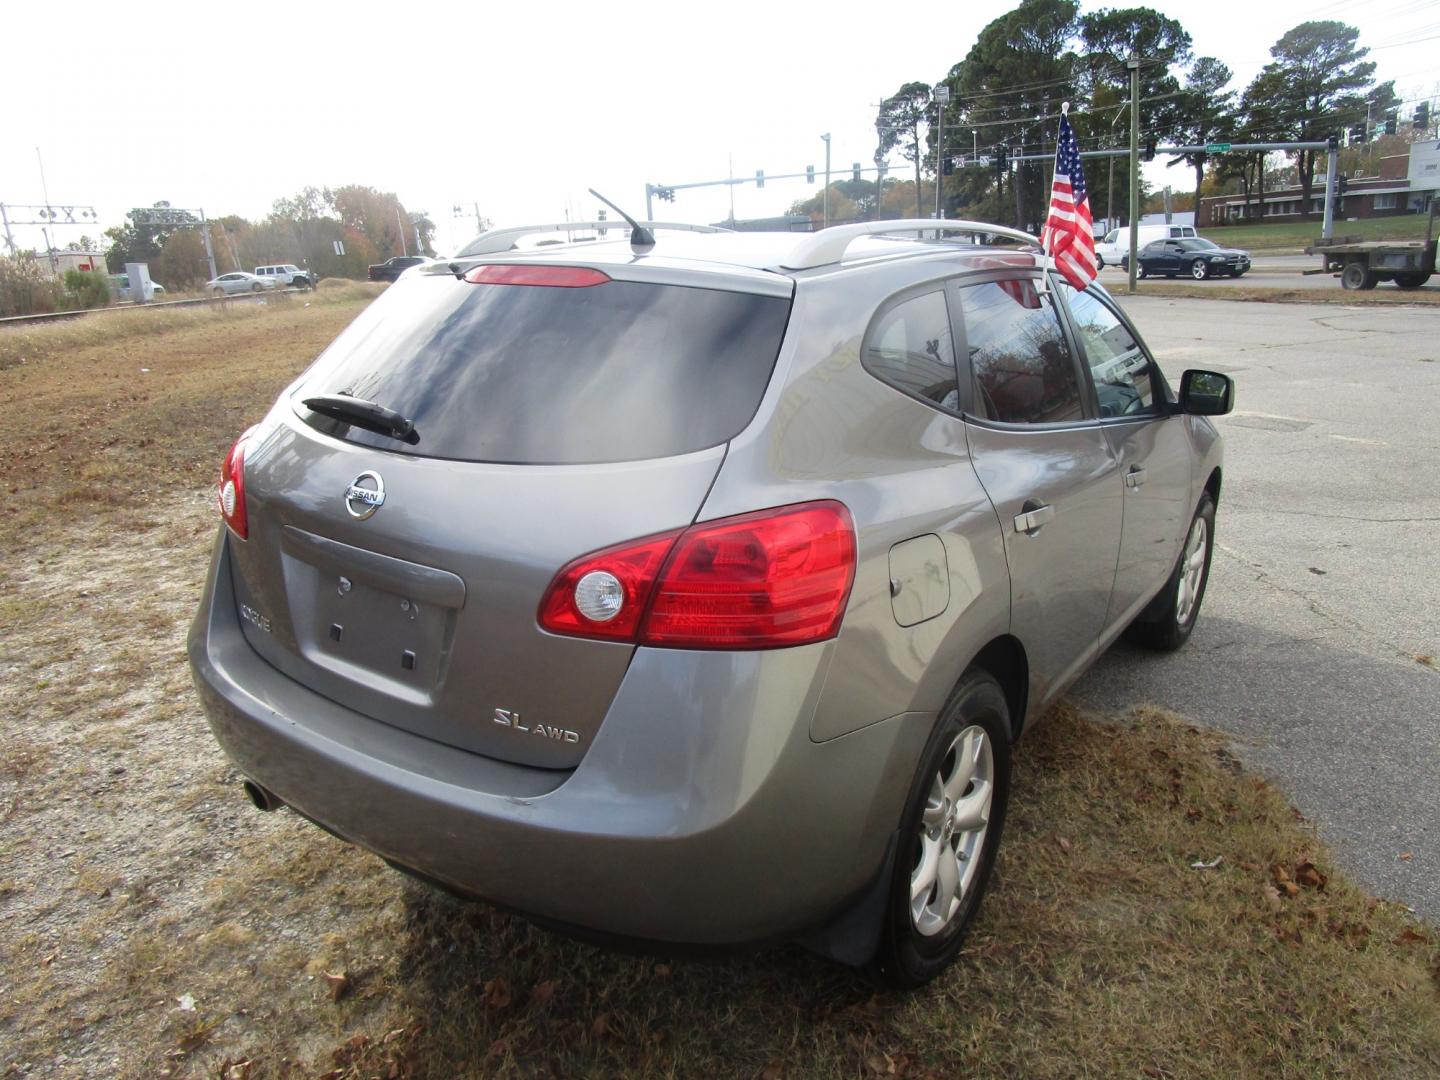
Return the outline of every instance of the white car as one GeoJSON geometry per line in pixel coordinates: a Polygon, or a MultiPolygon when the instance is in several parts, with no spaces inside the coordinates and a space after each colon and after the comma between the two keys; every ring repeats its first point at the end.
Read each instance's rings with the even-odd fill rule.
{"type": "Polygon", "coordinates": [[[265,278],[243,271],[236,271],[231,273],[221,275],[205,284],[205,289],[217,297],[247,292],[258,292],[269,289],[274,290],[277,285],[277,278],[265,278]]]}

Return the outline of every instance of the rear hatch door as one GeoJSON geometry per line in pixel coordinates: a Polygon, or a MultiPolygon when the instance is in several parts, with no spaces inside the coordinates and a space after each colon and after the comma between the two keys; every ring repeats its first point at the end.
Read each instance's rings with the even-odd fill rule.
{"type": "Polygon", "coordinates": [[[587,749],[627,668],[633,646],[542,633],[536,615],[546,587],[564,563],[597,549],[687,525],[694,519],[724,458],[726,443],[752,419],[773,370],[789,313],[788,279],[777,279],[758,291],[636,280],[560,266],[561,274],[518,275],[521,285],[424,271],[406,276],[356,320],[283,397],[245,454],[249,539],[228,538],[243,630],[255,650],[288,675],[366,716],[479,753],[539,767],[572,768],[587,749]],[[325,394],[377,402],[414,424],[412,442],[309,410],[302,402],[325,394]]]}

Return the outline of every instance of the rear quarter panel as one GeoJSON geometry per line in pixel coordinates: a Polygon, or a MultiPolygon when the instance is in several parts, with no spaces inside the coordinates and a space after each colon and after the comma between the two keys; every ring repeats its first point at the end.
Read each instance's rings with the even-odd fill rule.
{"type": "Polygon", "coordinates": [[[854,516],[858,546],[855,582],[826,682],[810,723],[811,739],[822,742],[905,712],[937,713],[975,652],[1009,628],[1009,581],[998,521],[972,467],[962,421],[892,389],[862,368],[860,347],[872,313],[885,298],[930,276],[938,280],[964,269],[954,264],[914,264],[829,274],[818,280],[801,280],[776,373],[754,422],[735,440],[700,516],[705,519],[819,498],[840,499],[854,516]],[[908,628],[898,625],[891,604],[889,555],[893,545],[929,533],[944,542],[950,599],[942,613],[908,628]]]}

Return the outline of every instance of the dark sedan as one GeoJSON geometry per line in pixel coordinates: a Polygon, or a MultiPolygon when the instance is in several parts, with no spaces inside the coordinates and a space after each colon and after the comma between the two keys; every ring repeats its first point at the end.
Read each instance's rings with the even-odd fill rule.
{"type": "MultiPolygon", "coordinates": [[[[1159,239],[1143,247],[1138,254],[1137,276],[1161,275],[1171,277],[1184,273],[1200,281],[1212,276],[1227,276],[1238,277],[1250,269],[1251,265],[1248,252],[1236,249],[1223,248],[1204,238],[1159,239]]],[[[1122,267],[1128,269],[1128,259],[1122,259],[1122,267]]]]}

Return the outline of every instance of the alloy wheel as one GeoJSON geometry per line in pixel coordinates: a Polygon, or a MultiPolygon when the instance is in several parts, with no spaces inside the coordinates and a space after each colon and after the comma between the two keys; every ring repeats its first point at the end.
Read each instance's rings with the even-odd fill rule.
{"type": "Polygon", "coordinates": [[[923,936],[934,936],[947,928],[959,911],[981,863],[995,786],[994,752],[983,728],[973,724],[958,732],[932,781],[919,825],[917,854],[910,882],[910,911],[913,928],[923,936]]]}
{"type": "Polygon", "coordinates": [[[1176,620],[1182,626],[1186,625],[1193,616],[1203,580],[1206,560],[1208,527],[1204,516],[1196,516],[1185,546],[1181,570],[1177,587],[1176,620]]]}

